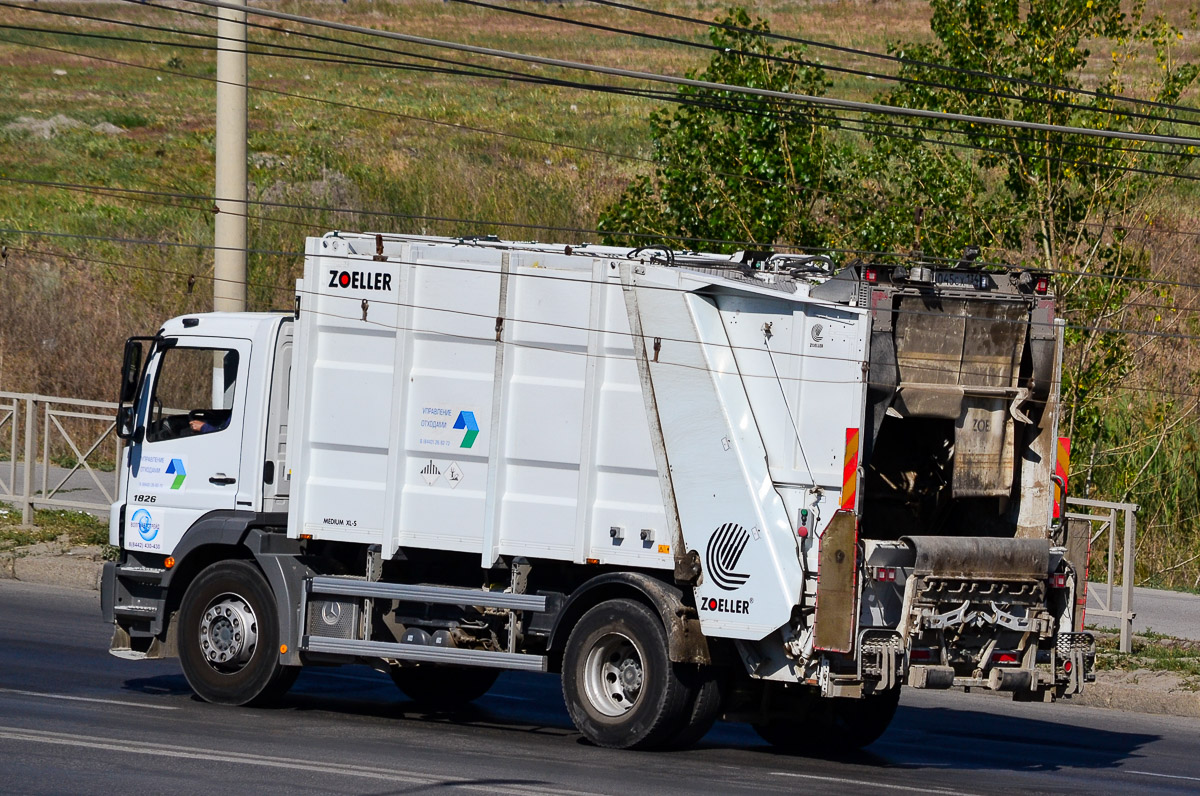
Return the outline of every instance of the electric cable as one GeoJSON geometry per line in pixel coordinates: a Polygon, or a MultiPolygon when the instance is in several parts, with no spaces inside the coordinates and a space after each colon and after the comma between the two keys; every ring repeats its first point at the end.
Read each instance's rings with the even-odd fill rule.
{"type": "Polygon", "coordinates": [[[1047,132],[1186,146],[1200,145],[1200,138],[1150,134],[1104,129],[1095,129],[937,111],[755,88],[573,61],[485,47],[366,27],[215,0],[186,0],[192,3],[352,33],[438,48],[614,77],[768,98],[798,101],[855,111],[989,125],[1047,132]]]}
{"type": "Polygon", "coordinates": [[[709,27],[714,27],[736,33],[751,33],[775,40],[901,64],[1030,87],[1146,106],[1191,113],[1200,113],[1200,108],[1097,91],[1036,81],[1030,79],[971,69],[884,53],[766,31],[757,31],[740,26],[686,16],[611,0],[586,0],[594,4],[709,27]]]}

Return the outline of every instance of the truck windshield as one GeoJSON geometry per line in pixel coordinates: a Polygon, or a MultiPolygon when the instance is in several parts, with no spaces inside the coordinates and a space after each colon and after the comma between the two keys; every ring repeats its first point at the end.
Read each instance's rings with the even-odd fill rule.
{"type": "Polygon", "coordinates": [[[237,350],[226,349],[173,347],[162,352],[157,371],[146,436],[151,442],[223,431],[228,426],[234,405],[239,358],[237,350]]]}

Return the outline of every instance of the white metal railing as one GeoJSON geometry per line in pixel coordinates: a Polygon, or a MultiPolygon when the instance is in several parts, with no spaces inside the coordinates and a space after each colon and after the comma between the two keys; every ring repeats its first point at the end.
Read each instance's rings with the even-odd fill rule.
{"type": "Polygon", "coordinates": [[[6,394],[0,392],[0,436],[8,427],[8,461],[4,463],[5,467],[0,467],[0,496],[12,496],[14,492],[16,483],[16,469],[19,419],[18,414],[19,403],[17,399],[6,394]],[[7,478],[2,474],[7,469],[7,478]]]}
{"type": "Polygon", "coordinates": [[[7,437],[9,461],[0,473],[0,497],[18,504],[22,511],[22,524],[31,525],[35,506],[73,508],[105,514],[119,492],[119,466],[108,474],[97,469],[95,458],[99,452],[110,450],[107,443],[111,442],[112,464],[117,465],[123,452],[123,442],[115,435],[116,403],[22,393],[0,392],[0,439],[7,437]],[[73,459],[71,466],[55,467],[51,455],[58,450],[69,451],[73,459]],[[67,496],[80,487],[81,480],[84,488],[100,495],[91,499],[75,499],[67,496]],[[40,437],[40,461],[36,453],[40,437]]]}
{"type": "Polygon", "coordinates": [[[1105,567],[1106,573],[1105,582],[1094,596],[1100,607],[1087,611],[1093,616],[1111,617],[1119,620],[1120,650],[1124,653],[1131,653],[1133,621],[1136,615],[1133,609],[1134,579],[1134,549],[1136,534],[1136,513],[1140,507],[1136,504],[1101,501],[1067,496],[1066,505],[1079,507],[1088,511],[1068,511],[1065,518],[1091,522],[1092,531],[1089,535],[1089,551],[1095,550],[1096,541],[1107,533],[1107,545],[1105,567]],[[1121,565],[1120,608],[1114,609],[1115,576],[1119,559],[1121,565]],[[1123,520],[1123,553],[1119,558],[1116,552],[1119,520],[1123,520]]]}

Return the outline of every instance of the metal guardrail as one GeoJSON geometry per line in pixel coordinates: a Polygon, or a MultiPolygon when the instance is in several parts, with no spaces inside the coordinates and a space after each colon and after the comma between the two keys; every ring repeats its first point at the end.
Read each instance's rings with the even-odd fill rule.
{"type": "Polygon", "coordinates": [[[1136,615],[1133,609],[1134,581],[1134,547],[1136,536],[1136,514],[1140,506],[1130,503],[1118,503],[1080,498],[1067,497],[1067,506],[1075,506],[1092,511],[1067,512],[1066,519],[1086,520],[1091,523],[1093,531],[1089,537],[1089,549],[1094,551],[1097,540],[1107,533],[1106,577],[1105,583],[1095,597],[1101,607],[1088,612],[1093,616],[1113,617],[1119,620],[1120,638],[1120,650],[1124,653],[1131,653],[1133,621],[1136,615]],[[1119,558],[1121,566],[1120,609],[1114,609],[1115,572],[1119,561],[1116,552],[1119,518],[1123,518],[1123,553],[1119,558]]]}
{"type": "Polygon", "coordinates": [[[112,463],[120,462],[124,443],[115,435],[116,403],[65,398],[35,394],[0,392],[0,439],[7,437],[9,459],[0,470],[0,498],[19,504],[22,511],[22,525],[32,525],[34,507],[66,508],[81,509],[106,514],[119,492],[119,467],[110,474],[96,470],[94,457],[112,441],[112,463]],[[103,500],[77,500],[66,496],[77,487],[77,476],[100,492],[103,500]],[[55,467],[51,457],[55,451],[69,452],[74,461],[70,467],[55,467]]]}

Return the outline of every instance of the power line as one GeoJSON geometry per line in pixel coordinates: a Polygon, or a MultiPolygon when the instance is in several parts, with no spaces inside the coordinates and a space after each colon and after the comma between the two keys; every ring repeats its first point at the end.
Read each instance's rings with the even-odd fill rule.
{"type": "Polygon", "coordinates": [[[989,125],[1072,135],[1090,136],[1183,146],[1200,146],[1200,138],[1169,136],[1102,129],[1095,129],[901,107],[881,104],[732,85],[540,56],[466,44],[336,22],[305,16],[213,0],[187,0],[192,3],[364,35],[396,40],[408,43],[597,74],[723,92],[802,102],[863,112],[989,125]]]}
{"type": "MultiPolygon", "coordinates": [[[[700,101],[695,97],[685,97],[678,95],[670,95],[659,92],[630,89],[549,78],[521,72],[471,64],[417,53],[405,52],[408,56],[477,69],[487,70],[490,74],[483,74],[466,70],[443,70],[448,74],[468,75],[493,79],[510,79],[526,82],[567,87],[669,101],[684,105],[697,105],[703,107],[732,110],[747,114],[762,115],[784,115],[780,111],[770,108],[762,109],[750,108],[734,103],[726,103],[714,102],[710,97],[700,101]]],[[[1145,154],[1159,154],[1169,156],[1181,156],[1185,153],[1166,150],[1153,150],[1085,142],[1075,142],[1071,146],[1145,154]]],[[[386,52],[394,55],[394,51],[360,42],[347,42],[307,32],[284,29],[289,34],[326,41],[333,41],[355,47],[386,52]]],[[[170,28],[144,25],[101,17],[89,17],[84,18],[175,33],[181,35],[192,35],[213,38],[221,38],[207,34],[178,31],[170,28]]],[[[397,62],[380,59],[368,59],[362,56],[354,56],[361,61],[351,63],[366,66],[376,64],[382,67],[397,67],[397,62]]],[[[896,127],[925,130],[932,129],[922,126],[874,120],[870,123],[874,126],[896,127]]],[[[156,5],[150,2],[151,7],[212,19],[217,16],[199,12],[156,5]]],[[[813,117],[815,123],[820,123],[813,111],[802,104],[783,102],[783,107],[800,107],[802,113],[813,117]]],[[[953,128],[932,128],[943,134],[958,135],[970,135],[969,131],[953,128]]],[[[1041,139],[1016,136],[999,136],[1004,140],[1010,140],[1041,143],[1041,139]]],[[[12,7],[60,15],[66,13],[39,9],[32,9],[14,4],[0,2],[0,6],[7,5],[12,7]]],[[[1085,161],[1063,160],[1076,165],[1100,165],[1115,168],[1125,168],[1112,164],[1098,164],[1085,161]]],[[[257,45],[295,50],[300,48],[271,43],[259,42],[257,45]]],[[[281,32],[279,29],[255,23],[247,23],[251,26],[275,33],[281,32]]],[[[49,31],[69,35],[93,35],[71,31],[49,31]]],[[[287,56],[273,53],[258,52],[254,54],[282,58],[287,56]]],[[[862,121],[833,115],[829,118],[844,121],[862,121]]],[[[419,66],[404,64],[397,68],[422,69],[419,66]]],[[[788,184],[802,190],[820,190],[805,186],[788,184]]],[[[1148,172],[1162,176],[1176,176],[1170,172],[1148,172]]],[[[316,50],[325,54],[345,56],[345,54],[316,50]]],[[[759,179],[742,175],[729,175],[751,180],[759,179]]],[[[642,160],[648,160],[634,156],[613,154],[618,157],[631,157],[642,160]]],[[[533,13],[518,11],[511,9],[500,9],[517,13],[533,13]]],[[[943,143],[932,139],[924,139],[931,143],[943,143]]],[[[683,40],[674,40],[684,44],[694,44],[683,40]]],[[[776,181],[764,181],[770,184],[783,184],[776,181]]],[[[545,17],[562,21],[570,21],[555,17],[545,17]]],[[[853,130],[862,131],[866,128],[847,128],[853,130]]],[[[131,42],[139,42],[135,39],[122,39],[131,42]]],[[[642,35],[632,32],[626,32],[632,35],[642,35]]],[[[552,146],[557,142],[545,142],[552,146]]],[[[792,63],[792,59],[781,59],[792,63]]],[[[755,57],[759,54],[746,53],[755,57]]],[[[468,0],[458,0],[458,2],[468,2],[468,0]]],[[[935,86],[940,84],[926,84],[935,86]]]]}
{"type": "Polygon", "coordinates": [[[1069,86],[1057,85],[1009,75],[1004,75],[900,56],[766,31],[756,31],[735,25],[701,19],[643,7],[614,0],[587,0],[595,4],[703,26],[707,28],[714,27],[732,32],[751,33],[771,39],[901,64],[1035,88],[1151,107],[1157,107],[1173,111],[1200,113],[1200,108],[1156,101],[1069,86]]]}
{"type": "MultiPolygon", "coordinates": [[[[412,120],[464,130],[489,134],[612,157],[620,157],[654,163],[651,159],[614,153],[596,148],[548,141],[527,136],[437,120],[376,108],[258,86],[251,86],[257,91],[412,120]]],[[[176,72],[172,70],[128,62],[70,50],[25,42],[15,42],[0,38],[0,40],[31,47],[89,58],[105,62],[169,74],[176,77],[218,82],[215,78],[176,72]]],[[[900,139],[1002,154],[1007,154],[1004,150],[922,137],[877,132],[868,127],[853,127],[843,124],[842,129],[862,131],[900,139]]],[[[1190,180],[1200,179],[1192,175],[1084,161],[1079,161],[1053,156],[1043,156],[1048,160],[1074,165],[1088,165],[1159,176],[1190,180]]],[[[796,249],[829,253],[869,254],[887,256],[906,256],[902,254],[843,248],[792,246],[796,249]]],[[[827,195],[844,195],[834,191],[789,183],[776,183],[758,178],[715,172],[720,175],[755,181],[765,184],[780,184],[827,195]]],[[[696,237],[675,235],[671,237],[675,240],[719,244],[739,242],[696,237]]],[[[661,239],[662,235],[627,231],[605,230],[602,234],[608,234],[661,239]]],[[[925,257],[934,261],[953,262],[955,258],[925,257]]],[[[901,126],[894,122],[867,122],[874,125],[901,126]]],[[[555,228],[533,225],[525,225],[530,228],[555,228]]],[[[884,201],[888,206],[898,206],[896,202],[884,201]]],[[[744,242],[750,245],[763,245],[755,242],[744,242]]],[[[506,222],[492,222],[500,225],[506,222]]]]}
{"type": "MultiPolygon", "coordinates": [[[[896,127],[923,130],[932,129],[914,125],[907,125],[894,122],[884,122],[877,120],[862,123],[866,126],[854,127],[844,123],[850,121],[862,121],[839,117],[834,114],[828,118],[843,122],[837,125],[817,115],[810,109],[803,112],[811,117],[812,123],[832,126],[847,130],[902,139],[922,143],[955,147],[975,151],[1005,155],[1010,154],[1005,150],[960,142],[948,141],[916,135],[908,136],[880,132],[879,127],[895,128],[896,127]]],[[[1044,155],[1037,158],[1043,160],[1081,167],[1097,167],[1113,169],[1131,173],[1135,173],[1179,179],[1192,180],[1200,179],[1191,175],[1185,175],[1178,172],[1170,172],[1118,164],[1078,160],[1058,156],[1044,155]]],[[[550,80],[537,77],[524,75],[506,70],[502,70],[507,74],[517,76],[511,78],[555,85],[560,85],[589,90],[614,91],[612,87],[599,86],[592,84],[550,80]]],[[[1149,154],[1181,155],[1174,152],[1155,150],[1134,149],[1089,143],[1076,142],[1072,145],[1104,149],[1115,149],[1121,151],[1134,151],[1149,154]]],[[[139,68],[156,69],[153,67],[110,59],[104,59],[88,54],[81,54],[41,45],[23,43],[29,46],[58,51],[67,52],[85,57],[90,57],[139,68]]],[[[728,174],[717,172],[724,175],[744,180],[758,181],[763,184],[782,184],[777,181],[761,180],[752,176],[728,174]]],[[[655,162],[649,159],[632,156],[623,156],[616,153],[610,153],[594,148],[585,148],[585,150],[616,157],[626,157],[643,161],[655,162]]],[[[750,109],[734,105],[727,108],[743,113],[776,113],[772,110],[750,109]]],[[[931,128],[940,134],[961,135],[970,135],[966,130],[931,128]]],[[[74,31],[48,31],[50,32],[76,36],[93,36],[101,38],[108,38],[100,34],[81,33],[74,31]]],[[[1030,141],[1041,143],[1039,139],[1032,139],[1015,135],[1010,136],[1000,136],[1001,140],[1030,141]]],[[[692,104],[707,105],[691,98],[665,98],[683,104],[692,104]]],[[[449,74],[465,74],[484,77],[498,77],[505,80],[502,76],[484,75],[467,71],[445,70],[449,74]]],[[[396,62],[374,62],[383,65],[399,68],[422,69],[427,68],[414,65],[405,65],[397,67],[396,62]]],[[[802,185],[793,185],[796,189],[829,194],[833,192],[802,185]]],[[[277,92],[290,96],[321,102],[328,102],[319,98],[295,95],[285,92],[277,92]]],[[[353,107],[374,112],[392,113],[375,108],[346,104],[353,107]]],[[[616,89],[617,93],[626,93],[636,95],[643,95],[639,92],[616,89]]],[[[135,43],[146,43],[142,40],[124,38],[119,40],[135,43]]],[[[569,145],[542,141],[552,146],[574,147],[569,145]]],[[[274,90],[258,86],[254,86],[256,90],[270,92],[274,90]]],[[[274,53],[259,53],[265,55],[277,57],[289,57],[274,53]]],[[[167,28],[162,29],[185,36],[184,33],[167,28]]],[[[200,79],[208,79],[201,76],[189,75],[182,76],[200,79]]],[[[706,106],[721,108],[720,104],[710,104],[706,106]]],[[[486,132],[486,128],[474,128],[479,131],[486,132]]],[[[124,24],[116,20],[106,20],[120,24],[124,24]]],[[[407,118],[421,118],[403,114],[407,118]]],[[[373,62],[365,62],[359,65],[369,65],[373,62]]],[[[433,123],[439,123],[434,120],[424,120],[433,123]]],[[[507,134],[491,131],[495,134],[502,135],[507,134]]],[[[105,19],[107,18],[88,17],[92,19],[105,19]]],[[[197,45],[175,45],[194,47],[197,45]]],[[[526,140],[540,140],[525,137],[526,140]]],[[[190,35],[206,35],[204,34],[186,34],[190,35]]],[[[0,26],[1,27],[18,27],[16,26],[0,26]]],[[[64,12],[48,12],[60,14],[64,12]]],[[[25,8],[21,6],[12,6],[19,8],[25,8]]],[[[13,5],[1,3],[0,5],[13,5]]],[[[28,28],[17,28],[23,30],[28,28]]]]}
{"type": "MultiPolygon", "coordinates": [[[[526,224],[481,219],[412,215],[360,209],[298,204],[259,200],[248,200],[248,204],[289,209],[296,209],[401,219],[476,225],[481,227],[494,226],[596,235],[598,230],[526,224]]],[[[157,200],[164,198],[215,202],[218,198],[211,195],[65,183],[0,176],[0,182],[65,189],[115,198],[124,198],[122,194],[129,194],[138,201],[166,204],[157,200]]],[[[1058,276],[1105,279],[1168,287],[1200,288],[1200,282],[1184,282],[1114,273],[1103,273],[1036,267],[1033,271],[1058,276]]],[[[912,260],[912,256],[906,253],[863,250],[834,250],[792,246],[779,248],[805,251],[828,252],[912,260]]],[[[245,214],[248,219],[290,224],[323,231],[328,228],[317,224],[245,214]]],[[[692,242],[742,245],[747,248],[760,248],[766,244],[750,241],[688,239],[692,242]]],[[[279,252],[248,249],[249,253],[266,253],[290,256],[301,256],[302,252],[279,252]]],[[[974,265],[1013,268],[1011,263],[994,263],[976,260],[974,265]]],[[[119,242],[154,244],[159,242],[143,240],[111,238],[119,242]]],[[[204,212],[212,212],[212,207],[171,205],[204,212]]],[[[628,234],[632,236],[660,240],[661,236],[628,234]]],[[[944,258],[922,258],[932,263],[944,258]]],[[[958,262],[947,258],[945,262],[958,262]]],[[[21,230],[6,230],[13,233],[21,230]]]]}
{"type": "MultiPolygon", "coordinates": [[[[208,251],[226,248],[208,244],[157,241],[75,233],[0,228],[0,233],[88,240],[127,244],[196,249],[208,251]]],[[[1095,325],[1067,323],[1065,328],[1104,334],[1120,334],[1161,339],[1200,340],[1200,334],[1166,332],[1095,325]]],[[[581,277],[564,277],[538,273],[520,273],[513,276],[538,279],[553,279],[558,283],[570,282],[595,285],[611,285],[611,282],[581,277]]],[[[393,262],[416,266],[429,266],[457,272],[494,274],[493,271],[468,266],[412,262],[391,258],[393,262]]],[[[987,317],[965,316],[994,323],[1006,323],[1030,327],[1035,326],[1054,327],[1053,323],[1036,322],[1031,320],[1010,320],[987,317]]],[[[237,251],[270,256],[305,257],[305,252],[254,249],[248,247],[237,251]]],[[[891,311],[895,314],[936,317],[945,317],[944,313],[909,309],[895,308],[891,311]]],[[[459,243],[463,245],[490,247],[504,242],[459,238],[459,243]]],[[[643,289],[672,292],[692,292],[688,289],[657,285],[642,285],[643,289]]],[[[382,237],[393,240],[409,240],[419,242],[426,240],[425,236],[390,234],[382,237]]],[[[358,256],[321,255],[329,259],[340,259],[361,264],[367,255],[358,256]]],[[[571,251],[575,256],[592,257],[594,253],[583,247],[571,251]]],[[[1196,287],[1200,284],[1170,283],[1196,287]]],[[[686,264],[685,268],[696,268],[697,264],[686,264]]],[[[620,247],[602,247],[614,250],[620,247]]],[[[276,287],[282,291],[288,288],[276,287]]]]}
{"type": "MultiPolygon", "coordinates": [[[[890,256],[895,253],[877,252],[866,252],[863,250],[857,250],[835,249],[812,247],[795,247],[802,249],[840,253],[864,253],[877,254],[885,256],[890,256]]],[[[303,99],[308,99],[320,102],[331,102],[320,98],[307,97],[303,95],[295,95],[285,92],[278,92],[290,96],[294,96],[303,99]]],[[[384,111],[374,108],[367,108],[360,106],[355,106],[351,105],[350,107],[356,107],[367,110],[393,115],[392,112],[384,111]]],[[[150,69],[157,71],[166,71],[169,73],[176,74],[167,70],[159,70],[153,67],[147,67],[142,65],[132,64],[126,64],[133,66],[150,69]]],[[[89,55],[85,57],[93,57],[103,61],[112,61],[112,59],[105,59],[89,55]]],[[[57,48],[42,47],[45,49],[67,52],[72,52],[61,50],[57,48]]],[[[199,77],[199,79],[207,79],[199,76],[183,75],[187,77],[199,77]]],[[[713,241],[709,240],[708,242],[726,243],[724,241],[713,241]]],[[[637,234],[635,233],[613,233],[616,234],[637,234]]],[[[37,47],[41,45],[29,45],[37,47]]],[[[267,91],[272,91],[269,89],[263,89],[267,91]]],[[[116,62],[120,64],[126,62],[116,62]]],[[[946,258],[937,258],[941,260],[946,258]]],[[[491,222],[494,223],[502,223],[500,222],[491,222]]]]}
{"type": "MultiPolygon", "coordinates": [[[[176,276],[198,277],[211,281],[214,277],[178,271],[170,271],[120,262],[45,251],[14,246],[13,250],[32,254],[176,276]]],[[[420,327],[399,326],[368,320],[367,322],[389,330],[427,333],[491,343],[496,342],[493,336],[473,336],[420,327]]],[[[605,359],[633,360],[633,358],[607,353],[593,354],[587,352],[509,340],[499,341],[507,345],[605,359]]],[[[1103,391],[1124,391],[1169,396],[1200,398],[1200,394],[1157,388],[1149,388],[1126,384],[1115,384],[1097,388],[1103,391]]],[[[577,331],[599,332],[631,336],[633,333],[512,317],[505,317],[506,322],[559,328],[577,331]]],[[[490,321],[496,319],[494,315],[414,304],[378,300],[371,302],[393,306],[476,317],[490,321]]],[[[781,380],[798,382],[836,384],[857,384],[892,389],[894,384],[857,380],[821,379],[787,376],[781,380]]],[[[761,354],[762,350],[756,347],[703,342],[680,338],[662,337],[663,341],[712,348],[725,348],[761,354]]],[[[710,373],[748,376],[754,378],[774,378],[774,374],[748,374],[738,371],[715,370],[711,368],[665,361],[661,364],[688,368],[710,373]]],[[[782,356],[859,363],[862,359],[798,352],[775,352],[782,356]]],[[[359,320],[358,316],[342,316],[305,307],[301,311],[346,320],[359,320]]],[[[295,288],[246,281],[247,285],[271,288],[281,292],[296,293],[295,288]]],[[[393,262],[419,267],[440,266],[430,263],[408,263],[389,258],[393,262]]],[[[916,364],[907,366],[915,370],[927,369],[943,372],[935,367],[924,367],[916,364]]],[[[1030,398],[1025,403],[1045,404],[1047,400],[1030,398]]],[[[320,295],[314,291],[300,290],[300,295],[320,295]]],[[[1071,406],[1075,404],[1059,398],[1060,405],[1071,406]]],[[[347,259],[342,257],[325,255],[326,259],[347,259]]],[[[967,371],[966,375],[989,375],[985,373],[974,374],[967,371]]],[[[514,276],[530,276],[527,274],[514,274],[514,276]]],[[[912,313],[936,315],[938,313],[912,313]]],[[[478,272],[480,269],[464,269],[478,272]]]]}
{"type": "MultiPolygon", "coordinates": [[[[880,132],[880,128],[930,131],[948,135],[971,136],[970,131],[956,128],[932,128],[920,125],[859,119],[831,114],[820,116],[805,104],[781,102],[781,108],[750,108],[735,102],[721,102],[709,97],[688,96],[555,79],[516,71],[476,65],[421,54],[403,53],[412,57],[471,67],[467,69],[439,68],[330,51],[255,41],[255,46],[312,52],[338,57],[335,61],[307,55],[251,50],[250,54],[267,57],[428,72],[524,82],[668,101],[682,105],[733,111],[746,115],[786,117],[785,108],[794,108],[814,124],[892,137],[880,132]],[[854,127],[832,122],[860,122],[868,126],[854,127]]],[[[129,38],[79,31],[0,25],[1,28],[77,37],[113,40],[134,44],[150,44],[219,51],[222,47],[129,38]]],[[[5,6],[41,13],[69,16],[157,31],[220,40],[220,36],[87,15],[72,15],[48,9],[30,8],[12,3],[0,2],[0,8],[5,6]]],[[[1095,166],[1167,177],[1188,179],[1178,173],[1144,169],[1117,164],[1078,160],[1056,156],[1039,156],[1037,160],[1046,160],[1080,166],[1095,166]]],[[[1150,149],[1089,142],[1073,142],[1070,146],[1100,150],[1181,157],[1188,155],[1178,151],[1150,149]]],[[[818,193],[827,192],[809,186],[718,171],[723,176],[818,193]]],[[[904,139],[1004,154],[1003,150],[925,138],[899,136],[904,139]]],[[[1043,143],[1042,139],[1016,135],[999,135],[1000,140],[1043,143]]],[[[654,163],[653,159],[609,151],[608,156],[654,163]]],[[[209,18],[216,16],[180,9],[168,9],[209,18]]],[[[327,40],[331,38],[295,31],[295,35],[327,40]]],[[[355,47],[392,51],[360,43],[351,43],[355,47]]],[[[565,146],[557,142],[531,138],[552,146],[565,146]]],[[[253,26],[276,32],[272,27],[249,23],[253,26]]],[[[146,68],[142,65],[128,63],[131,67],[146,68]]],[[[255,85],[256,90],[268,90],[255,85]]],[[[165,7],[149,4],[156,9],[165,7]]]]}
{"type": "MultiPolygon", "coordinates": [[[[907,85],[941,89],[1064,109],[1124,116],[1157,122],[1165,122],[1200,127],[1200,121],[1193,121],[1113,108],[1088,107],[1061,100],[1025,96],[931,81],[778,55],[731,48],[637,30],[531,11],[526,9],[475,0],[450,0],[457,3],[515,15],[562,23],[567,25],[685,46],[712,52],[718,52],[772,62],[895,82],[907,85]]],[[[759,36],[763,35],[762,31],[740,28],[744,32],[759,36]]]]}
{"type": "MultiPolygon", "coordinates": [[[[248,199],[246,203],[278,208],[311,210],[335,213],[465,225],[507,227],[528,230],[540,230],[599,236],[600,230],[529,224],[491,220],[402,214],[398,213],[248,199]]],[[[212,203],[220,198],[205,194],[195,194],[104,186],[95,186],[0,176],[0,182],[56,188],[114,198],[131,198],[135,200],[209,213],[215,212],[212,206],[190,206],[166,201],[162,199],[201,200],[212,203]]],[[[752,249],[767,247],[783,252],[791,251],[876,257],[911,261],[913,256],[905,253],[859,249],[832,249],[823,247],[785,246],[771,246],[762,242],[721,239],[686,238],[687,242],[737,245],[752,249]]],[[[245,213],[230,213],[251,220],[290,224],[324,232],[328,226],[245,213]]],[[[1033,269],[1041,273],[1097,278],[1124,279],[1124,275],[1048,269],[1040,267],[1033,269]]],[[[643,233],[620,233],[626,236],[654,241],[665,240],[662,235],[643,233]]],[[[921,261],[931,263],[957,263],[956,259],[921,256],[921,261]]],[[[974,265],[1013,268],[1011,263],[989,262],[976,259],[974,265]]],[[[1169,283],[1183,286],[1187,283],[1169,283]]]]}

